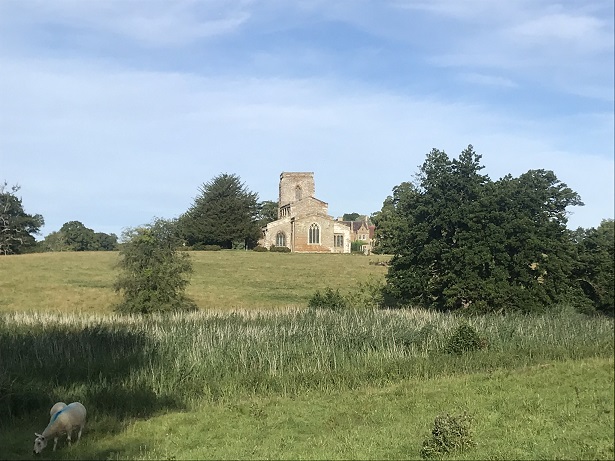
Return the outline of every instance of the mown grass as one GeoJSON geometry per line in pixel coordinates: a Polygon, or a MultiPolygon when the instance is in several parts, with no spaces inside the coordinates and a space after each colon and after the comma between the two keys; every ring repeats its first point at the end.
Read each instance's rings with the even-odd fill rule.
{"type": "MultiPolygon", "coordinates": [[[[311,255],[272,253],[260,253],[249,251],[220,251],[216,252],[190,252],[194,268],[187,294],[203,309],[267,309],[285,307],[304,307],[316,289],[321,290],[328,286],[345,290],[370,280],[382,281],[386,272],[385,267],[369,263],[388,260],[386,256],[336,255],[311,255]]],[[[117,275],[118,252],[63,252],[0,257],[0,311],[35,311],[99,313],[110,313],[114,304],[119,300],[113,290],[113,284],[117,275]]]]}
{"type": "MultiPolygon", "coordinates": [[[[583,361],[566,361],[521,368],[426,379],[410,378],[385,386],[367,386],[357,390],[327,393],[315,391],[295,397],[259,396],[217,403],[206,402],[188,411],[168,410],[146,419],[133,420],[121,428],[92,409],[87,429],[81,442],[70,449],[62,445],[56,453],[44,452],[45,459],[373,459],[420,459],[420,448],[433,427],[433,420],[438,414],[467,412],[473,417],[472,432],[476,446],[464,452],[453,452],[444,458],[465,460],[484,459],[534,460],[539,459],[613,459],[613,359],[594,358],[583,361]]],[[[4,459],[29,459],[32,442],[31,432],[46,421],[42,415],[37,421],[20,420],[0,433],[4,459]]]]}

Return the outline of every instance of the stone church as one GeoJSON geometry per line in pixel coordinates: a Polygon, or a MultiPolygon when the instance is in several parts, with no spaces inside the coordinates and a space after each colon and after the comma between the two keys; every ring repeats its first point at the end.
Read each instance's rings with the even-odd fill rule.
{"type": "Polygon", "coordinates": [[[280,174],[278,212],[278,219],[268,224],[263,230],[263,235],[258,244],[267,248],[272,246],[287,247],[293,252],[304,253],[351,253],[351,230],[349,226],[328,215],[328,204],[314,197],[315,189],[314,174],[310,172],[284,172],[280,174]]]}

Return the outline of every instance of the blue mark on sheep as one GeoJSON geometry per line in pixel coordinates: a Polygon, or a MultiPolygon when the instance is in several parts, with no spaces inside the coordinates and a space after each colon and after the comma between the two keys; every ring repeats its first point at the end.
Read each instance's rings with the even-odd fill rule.
{"type": "Polygon", "coordinates": [[[54,422],[60,414],[64,412],[68,407],[65,407],[65,408],[55,413],[52,418],[50,422],[50,424],[54,422]]]}

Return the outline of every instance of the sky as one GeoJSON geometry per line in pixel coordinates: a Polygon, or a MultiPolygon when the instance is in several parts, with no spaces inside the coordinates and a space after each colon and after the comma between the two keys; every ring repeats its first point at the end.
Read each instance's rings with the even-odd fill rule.
{"type": "Polygon", "coordinates": [[[603,219],[614,218],[614,0],[555,1],[545,0],[97,0],[0,0],[0,183],[18,184],[25,212],[45,217],[40,239],[70,221],[78,221],[97,232],[121,234],[123,230],[152,222],[154,217],[172,219],[187,211],[203,184],[223,173],[235,174],[262,200],[277,200],[280,172],[314,172],[317,198],[328,203],[332,217],[354,212],[368,215],[379,210],[394,187],[413,178],[433,147],[455,158],[471,143],[492,181],[509,174],[516,177],[532,169],[549,170],[580,195],[586,206],[570,208],[569,229],[597,227],[603,219]]]}

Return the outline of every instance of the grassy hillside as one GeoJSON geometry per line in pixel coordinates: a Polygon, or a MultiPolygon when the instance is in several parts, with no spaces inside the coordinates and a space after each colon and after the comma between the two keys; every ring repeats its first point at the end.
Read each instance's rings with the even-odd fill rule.
{"type": "MultiPolygon", "coordinates": [[[[385,267],[372,263],[387,260],[385,256],[339,255],[313,255],[247,252],[243,251],[220,251],[216,252],[190,252],[195,270],[187,292],[202,309],[305,307],[309,298],[316,290],[330,286],[334,288],[354,288],[358,283],[370,280],[382,280],[386,271],[385,267]]],[[[118,256],[117,252],[65,252],[7,256],[0,257],[0,311],[36,311],[100,313],[112,311],[111,306],[118,301],[112,287],[118,272],[116,266],[118,256]]]]}
{"type": "Polygon", "coordinates": [[[34,432],[44,430],[51,405],[57,401],[81,400],[89,410],[88,424],[81,444],[44,452],[44,459],[417,459],[438,415],[467,413],[473,418],[472,429],[475,446],[466,451],[449,453],[443,459],[613,459],[614,401],[613,357],[615,344],[613,319],[583,316],[563,309],[545,316],[493,315],[469,318],[419,310],[311,310],[304,308],[313,291],[328,286],[349,290],[361,282],[383,279],[386,268],[369,262],[385,258],[344,255],[296,255],[229,251],[193,253],[195,272],[189,293],[203,309],[196,313],[167,316],[121,316],[112,313],[115,253],[63,253],[0,257],[0,456],[7,459],[31,459],[34,432]],[[462,325],[468,325],[480,336],[482,349],[459,355],[447,352],[451,339],[462,325]]]}

